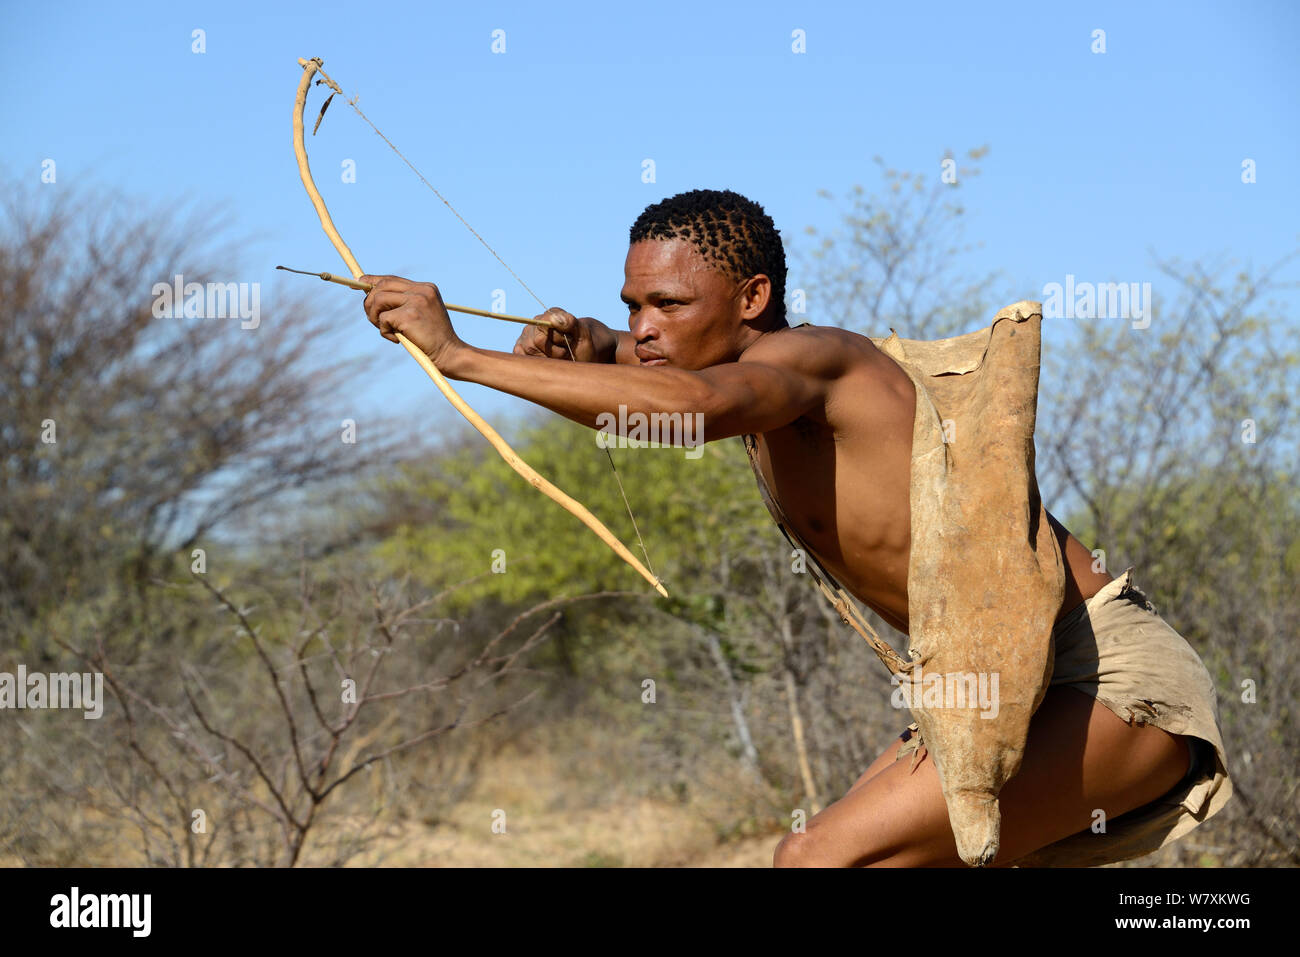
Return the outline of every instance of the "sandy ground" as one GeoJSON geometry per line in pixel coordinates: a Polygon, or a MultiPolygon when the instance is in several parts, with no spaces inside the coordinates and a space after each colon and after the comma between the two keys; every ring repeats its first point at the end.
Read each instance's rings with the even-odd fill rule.
{"type": "Polygon", "coordinates": [[[545,754],[502,756],[485,767],[473,792],[433,824],[412,820],[392,825],[372,849],[352,863],[359,865],[454,867],[769,867],[780,833],[719,841],[713,826],[689,806],[640,798],[582,793],[583,787],[545,754]]]}
{"type": "Polygon", "coordinates": [[[412,822],[390,830],[374,850],[353,862],[361,867],[379,860],[386,866],[477,867],[769,867],[779,835],[744,839],[724,844],[713,843],[711,834],[680,809],[644,801],[626,807],[506,815],[504,833],[492,833],[492,807],[467,801],[452,817],[433,828],[412,822]]]}

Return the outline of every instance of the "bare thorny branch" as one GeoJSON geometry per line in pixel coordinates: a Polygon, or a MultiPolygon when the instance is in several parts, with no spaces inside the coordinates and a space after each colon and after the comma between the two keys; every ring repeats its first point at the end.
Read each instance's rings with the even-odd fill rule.
{"type": "MultiPolygon", "coordinates": [[[[196,785],[165,769],[166,763],[143,742],[134,705],[142,707],[181,745],[192,765],[204,768],[208,781],[220,783],[238,808],[251,809],[274,821],[281,833],[280,863],[297,864],[324,805],[362,771],[451,732],[482,726],[528,703],[536,691],[488,708],[484,714],[470,718],[470,712],[489,686],[527,671],[520,666],[527,655],[541,645],[562,619],[564,608],[579,602],[616,597],[644,597],[634,592],[606,592],[545,600],[518,614],[458,666],[423,680],[386,687],[384,666],[400,643],[427,631],[430,621],[421,615],[449,592],[391,609],[375,585],[369,591],[376,647],[363,639],[338,648],[331,643],[324,622],[305,629],[293,643],[270,642],[248,609],[201,575],[196,581],[231,619],[253,652],[252,662],[274,691],[277,734],[259,742],[252,727],[244,731],[217,717],[212,706],[219,697],[193,665],[182,666],[181,692],[199,727],[194,728],[116,673],[102,644],[93,656],[67,648],[103,671],[124,716],[130,750],[165,791],[172,809],[161,816],[146,811],[144,794],[120,791],[118,797],[131,811],[146,847],[156,835],[172,841],[177,819],[188,823],[191,809],[202,804],[191,796],[196,785]],[[463,683],[465,691],[455,697],[450,715],[419,730],[392,737],[388,730],[397,714],[388,707],[387,718],[364,737],[358,737],[362,718],[380,706],[416,696],[452,691],[463,683]],[[356,700],[346,702],[340,717],[331,719],[321,689],[310,673],[316,641],[327,649],[326,659],[345,676],[353,674],[361,656],[373,657],[356,688],[356,700]],[[523,625],[541,614],[541,622],[515,642],[523,625]],[[356,740],[340,765],[339,758],[344,740],[356,740]],[[215,752],[204,744],[204,737],[219,744],[215,752]],[[376,734],[391,738],[369,747],[376,734]],[[320,729],[305,733],[303,719],[320,729]]],[[[192,865],[210,852],[215,833],[201,849],[186,826],[186,847],[172,849],[192,865]]],[[[306,575],[299,582],[303,626],[309,621],[306,575]]]]}

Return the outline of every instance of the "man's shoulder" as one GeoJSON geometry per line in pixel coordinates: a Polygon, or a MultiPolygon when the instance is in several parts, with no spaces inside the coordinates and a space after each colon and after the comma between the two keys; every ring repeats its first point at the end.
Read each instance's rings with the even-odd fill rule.
{"type": "Polygon", "coordinates": [[[868,337],[841,328],[803,323],[769,332],[754,343],[741,355],[740,360],[798,367],[810,371],[817,369],[847,368],[856,359],[873,355],[879,351],[868,337]]]}
{"type": "Polygon", "coordinates": [[[847,389],[857,395],[863,389],[870,395],[879,390],[891,392],[909,392],[911,382],[901,367],[876,345],[869,337],[837,327],[805,325],[781,330],[763,337],[742,355],[741,360],[782,367],[827,381],[833,390],[847,389]]]}

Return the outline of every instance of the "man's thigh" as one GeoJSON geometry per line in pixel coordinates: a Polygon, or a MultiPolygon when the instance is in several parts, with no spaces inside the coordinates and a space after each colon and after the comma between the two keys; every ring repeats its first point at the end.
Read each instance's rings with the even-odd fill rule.
{"type": "MultiPolygon", "coordinates": [[[[1090,827],[1099,808],[1108,819],[1151,802],[1171,789],[1188,770],[1189,757],[1184,739],[1152,726],[1129,725],[1087,694],[1065,686],[1049,689],[1031,724],[1021,769],[1000,792],[1001,844],[996,863],[1003,864],[1090,827]]],[[[805,833],[787,835],[776,850],[777,866],[964,866],[958,857],[933,759],[927,752],[913,768],[911,756],[887,765],[809,821],[805,833]]],[[[895,753],[900,742],[893,742],[885,755],[895,753]]]]}
{"type": "MultiPolygon", "coordinates": [[[[911,738],[912,732],[906,729],[899,737],[895,739],[855,782],[846,793],[851,793],[864,785],[874,776],[892,765],[898,758],[898,750],[911,738]]],[[[910,755],[906,760],[910,763],[912,759],[910,755]]]]}

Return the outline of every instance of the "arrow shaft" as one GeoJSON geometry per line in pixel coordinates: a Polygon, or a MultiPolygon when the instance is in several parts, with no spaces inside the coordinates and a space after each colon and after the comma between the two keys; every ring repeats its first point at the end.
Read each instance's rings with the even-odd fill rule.
{"type": "MultiPolygon", "coordinates": [[[[555,328],[555,324],[548,320],[524,317],[488,311],[449,303],[444,303],[448,310],[470,315],[550,328],[555,328]]],[[[359,281],[325,272],[311,272],[277,265],[277,269],[303,275],[315,276],[327,282],[331,282],[361,291],[369,292],[374,286],[359,281]]]]}

